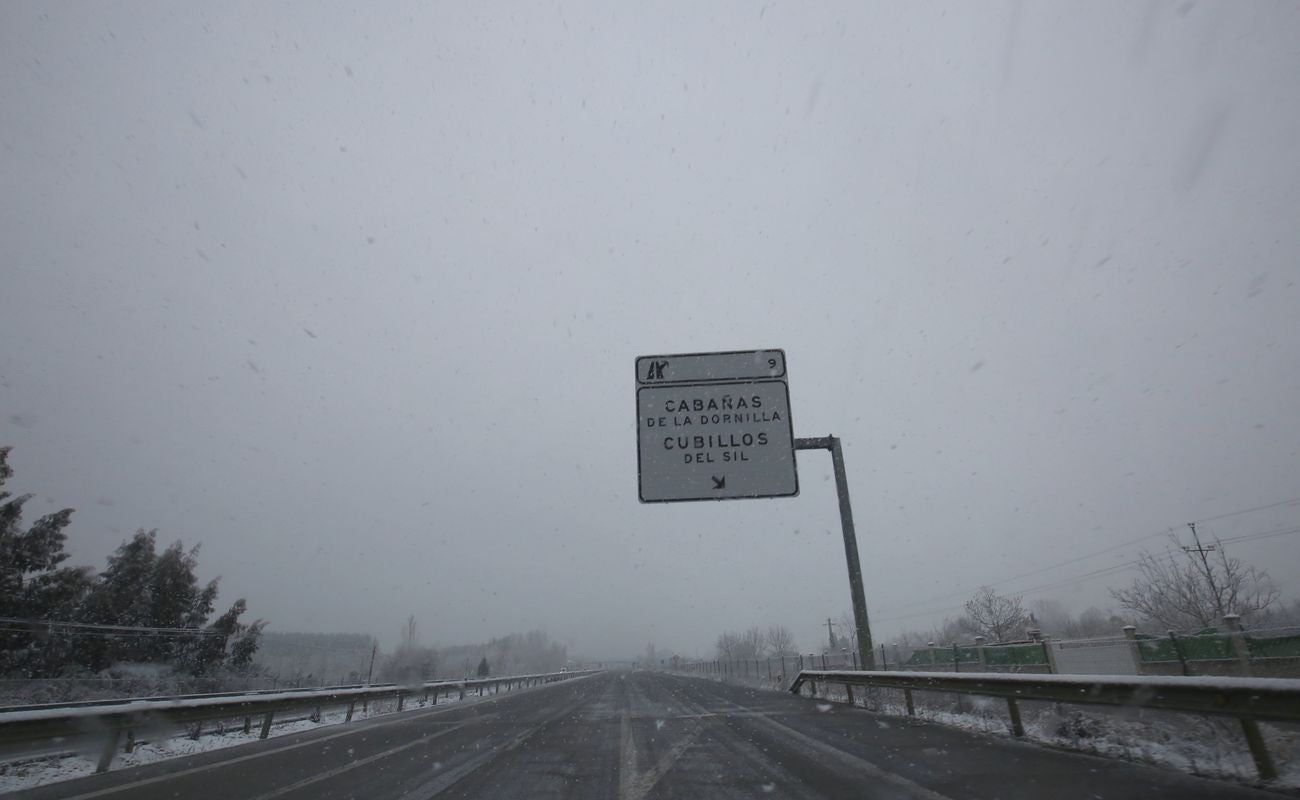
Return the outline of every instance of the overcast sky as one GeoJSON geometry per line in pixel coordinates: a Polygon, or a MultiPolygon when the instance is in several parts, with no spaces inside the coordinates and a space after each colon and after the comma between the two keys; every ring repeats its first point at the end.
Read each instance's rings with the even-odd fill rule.
{"type": "MultiPolygon", "coordinates": [[[[828,454],[801,453],[798,498],[647,506],[638,502],[633,358],[645,354],[784,347],[796,436],[842,436],[876,637],[937,623],[982,584],[1059,599],[1079,612],[1132,572],[1073,579],[1135,558],[1137,545],[1038,571],[1192,521],[1300,497],[1300,6],[1292,2],[1227,2],[1112,3],[358,4],[3,3],[0,25],[0,444],[13,444],[14,489],[38,492],[28,516],[71,504],[73,562],[96,565],[139,526],[203,546],[199,569],[279,631],[366,631],[391,645],[409,613],[428,642],[455,643],[539,626],[592,657],[635,653],[647,643],[703,655],[721,630],[785,623],[806,652],[850,603],[828,454]]],[[[1289,598],[1300,594],[1300,539],[1287,535],[1228,546],[1231,554],[1267,567],[1289,598]]],[[[1300,525],[1300,504],[1208,521],[1201,529],[1226,538],[1300,525]]]]}

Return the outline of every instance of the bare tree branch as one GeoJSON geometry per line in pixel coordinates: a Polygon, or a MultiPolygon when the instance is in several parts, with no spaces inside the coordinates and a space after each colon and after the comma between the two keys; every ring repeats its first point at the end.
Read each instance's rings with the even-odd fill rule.
{"type": "Polygon", "coordinates": [[[997,594],[991,587],[983,587],[965,605],[967,617],[980,633],[991,638],[996,642],[1005,641],[1025,625],[1026,617],[1021,596],[1008,597],[997,594]]]}
{"type": "Polygon", "coordinates": [[[1221,625],[1224,614],[1236,613],[1246,622],[1268,609],[1278,599],[1278,591],[1265,571],[1241,563],[1239,559],[1227,557],[1221,543],[1216,543],[1214,558],[1202,561],[1190,553],[1182,552],[1177,537],[1170,534],[1171,544],[1164,554],[1142,553],[1137,564],[1139,573],[1129,588],[1110,592],[1122,607],[1147,621],[1169,629],[1213,628],[1221,625]]]}

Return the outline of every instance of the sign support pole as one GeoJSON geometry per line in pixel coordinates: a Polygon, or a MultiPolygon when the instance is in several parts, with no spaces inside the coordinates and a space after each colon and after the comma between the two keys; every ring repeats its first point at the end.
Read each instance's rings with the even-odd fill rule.
{"type": "Polygon", "coordinates": [[[867,670],[874,669],[874,654],[852,513],[846,474],[840,439],[833,435],[825,437],[805,438],[796,438],[795,450],[809,450],[824,449],[830,451],[836,481],[838,500],[856,629],[856,640],[861,666],[867,670]]]}

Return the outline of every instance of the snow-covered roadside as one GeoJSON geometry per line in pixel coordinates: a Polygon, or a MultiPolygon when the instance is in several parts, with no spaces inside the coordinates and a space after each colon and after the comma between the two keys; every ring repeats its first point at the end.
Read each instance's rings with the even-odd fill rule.
{"type": "MultiPolygon", "coordinates": [[[[240,726],[222,732],[214,732],[209,725],[198,740],[182,734],[156,741],[138,742],[131,753],[118,752],[113,762],[112,770],[148,764],[168,759],[226,748],[259,740],[259,726],[254,724],[250,733],[245,734],[240,726]]],[[[0,793],[8,793],[94,774],[98,753],[80,753],[5,764],[0,764],[0,793]]],[[[323,710],[319,723],[303,719],[273,725],[269,737],[278,737],[342,723],[346,718],[346,708],[323,710]]],[[[355,708],[354,721],[395,713],[395,701],[372,702],[366,711],[359,705],[355,708]]],[[[439,699],[437,706],[480,700],[477,696],[467,695],[463,701],[454,696],[439,699]]],[[[425,707],[417,702],[407,706],[403,713],[425,707]]]]}
{"type": "MultiPolygon", "coordinates": [[[[1258,785],[1256,769],[1237,719],[1153,711],[1125,712],[1116,709],[1022,702],[1021,711],[1027,740],[1053,747],[1169,768],[1204,777],[1258,785]]],[[[917,718],[984,734],[1012,737],[1006,703],[1002,699],[964,695],[962,713],[925,707],[921,696],[916,697],[917,718]]],[[[1259,724],[1280,776],[1268,785],[1274,789],[1300,789],[1300,726],[1259,724]]],[[[858,689],[855,693],[856,705],[887,715],[906,716],[900,693],[858,689]]],[[[783,690],[764,680],[730,680],[726,681],[767,690],[783,690]]],[[[842,687],[830,683],[828,699],[847,703],[847,696],[842,687]]],[[[877,719],[877,724],[888,725],[888,719],[877,719]]]]}

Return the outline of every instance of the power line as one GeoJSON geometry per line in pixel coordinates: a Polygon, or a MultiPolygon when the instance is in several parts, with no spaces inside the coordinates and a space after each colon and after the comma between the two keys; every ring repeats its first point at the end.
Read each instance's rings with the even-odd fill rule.
{"type": "MultiPolygon", "coordinates": [[[[1056,582],[1022,590],[1016,593],[1027,594],[1074,583],[1081,579],[1096,576],[1109,572],[1116,572],[1140,564],[1141,558],[1132,561],[1072,578],[1062,579],[1056,582]]],[[[1246,542],[1300,533],[1300,527],[1287,528],[1237,536],[1227,539],[1216,540],[1221,543],[1246,542]]],[[[1153,555],[1152,558],[1157,562],[1171,562],[1177,559],[1177,553],[1167,553],[1163,555],[1153,555]]]]}
{"type": "MultiPolygon", "coordinates": [[[[1141,563],[1141,559],[1134,560],[1045,584],[1016,591],[1015,594],[1032,594],[1080,582],[1085,580],[1121,572],[1131,569],[1141,563]]],[[[938,608],[891,617],[881,618],[881,622],[902,620],[962,609],[965,605],[958,605],[938,608]]],[[[1157,561],[1170,561],[1176,558],[1175,554],[1166,554],[1162,556],[1152,556],[1157,561]]]]}
{"type": "MultiPolygon", "coordinates": [[[[1014,581],[1051,571],[1066,566],[1130,547],[1141,542],[1172,533],[1172,527],[1160,531],[1144,535],[1088,554],[1052,564],[994,582],[984,583],[977,587],[951,591],[922,600],[899,604],[895,608],[908,608],[951,597],[965,596],[985,586],[992,587],[1001,586],[1014,581]]],[[[1300,498],[1294,498],[1263,505],[1229,512],[1197,520],[1193,524],[1199,524],[1300,503],[1300,498]]],[[[1236,541],[1248,541],[1252,539],[1251,534],[1244,537],[1236,537],[1220,540],[1226,543],[1236,541]]],[[[1064,580],[1066,585],[1074,580],[1064,580]]]]}
{"type": "Polygon", "coordinates": [[[1227,543],[1246,542],[1277,537],[1285,535],[1292,535],[1300,533],[1300,527],[1291,527],[1253,534],[1249,534],[1221,539],[1217,540],[1221,543],[1227,543]]]}
{"type": "MultiPolygon", "coordinates": [[[[60,637],[93,637],[123,640],[174,640],[188,638],[179,634],[163,634],[140,632],[131,634],[106,631],[80,630],[58,629],[57,633],[40,628],[24,627],[6,627],[0,624],[0,633],[10,634],[21,633],[34,635],[44,633],[56,635],[60,637]]],[[[195,632],[194,638],[209,638],[214,634],[208,633],[195,632]]]]}
{"type": "Polygon", "coordinates": [[[1300,504],[1300,498],[1293,498],[1291,499],[1226,513],[1192,521],[1196,524],[1201,524],[1260,511],[1272,509],[1295,504],[1300,504]]]}
{"type": "Polygon", "coordinates": [[[971,589],[957,590],[929,598],[925,600],[901,604],[897,607],[905,608],[949,597],[966,595],[984,586],[993,587],[1000,586],[1018,580],[1051,571],[1055,569],[1119,550],[1125,549],[1145,540],[1168,534],[1169,529],[1150,534],[1085,555],[1080,556],[993,582],[985,583],[971,589]]]}
{"type": "MultiPolygon", "coordinates": [[[[1095,578],[1122,572],[1137,566],[1141,560],[1136,559],[1124,563],[1040,585],[1016,591],[1015,594],[1033,594],[1095,578]]],[[[1300,527],[1290,527],[1220,539],[1220,543],[1241,543],[1289,535],[1300,534],[1300,527]]],[[[891,622],[938,614],[963,609],[964,604],[937,608],[879,619],[880,622],[891,622]]],[[[936,596],[926,600],[898,606],[904,608],[964,593],[959,591],[936,596]]],[[[997,586],[1031,575],[1052,569],[1044,568],[986,586],[997,586]]],[[[1083,556],[1058,565],[1071,563],[1131,545],[1132,542],[1099,552],[1091,556],[1083,556]]],[[[1176,552],[1151,556],[1158,562],[1170,562],[1177,558],[1176,552]]],[[[1260,508],[1274,508],[1286,503],[1279,503],[1260,508]]]]}
{"type": "Polygon", "coordinates": [[[209,629],[191,628],[176,628],[85,623],[68,621],[12,618],[0,617],[0,624],[26,626],[23,630],[38,630],[54,628],[88,631],[108,632],[119,635],[137,635],[141,634],[164,635],[205,636],[209,635],[224,636],[228,634],[209,629]]]}

